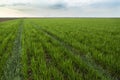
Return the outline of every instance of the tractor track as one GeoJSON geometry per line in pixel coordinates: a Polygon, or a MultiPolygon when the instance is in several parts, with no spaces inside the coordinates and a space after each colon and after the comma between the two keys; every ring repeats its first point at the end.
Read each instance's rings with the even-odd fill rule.
{"type": "Polygon", "coordinates": [[[21,59],[21,55],[22,47],[21,43],[22,37],[22,30],[23,22],[21,19],[20,24],[21,25],[19,25],[17,34],[16,38],[14,42],[13,50],[12,54],[7,61],[4,69],[4,73],[2,74],[4,74],[2,78],[2,80],[24,80],[22,79],[21,68],[21,62],[20,64],[21,59]]]}

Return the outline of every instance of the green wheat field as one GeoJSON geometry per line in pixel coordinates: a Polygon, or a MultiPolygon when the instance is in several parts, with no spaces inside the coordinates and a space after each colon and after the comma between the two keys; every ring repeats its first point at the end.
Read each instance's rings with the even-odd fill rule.
{"type": "Polygon", "coordinates": [[[17,19],[0,22],[0,80],[120,80],[120,19],[118,18],[63,18],[42,18],[34,19],[31,18],[27,19],[17,19]]]}

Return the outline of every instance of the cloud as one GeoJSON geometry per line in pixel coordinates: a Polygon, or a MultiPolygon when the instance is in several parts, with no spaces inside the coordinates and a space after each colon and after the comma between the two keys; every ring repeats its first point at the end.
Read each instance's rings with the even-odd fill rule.
{"type": "Polygon", "coordinates": [[[66,9],[67,7],[65,3],[56,3],[58,4],[50,5],[49,8],[54,9],[66,9]]]}
{"type": "Polygon", "coordinates": [[[4,7],[11,6],[24,6],[29,5],[29,3],[25,4],[27,3],[15,3],[11,4],[1,4],[0,7],[4,7]]]}
{"type": "MultiPolygon", "coordinates": [[[[19,11],[23,12],[24,13],[29,14],[29,16],[50,16],[54,17],[59,16],[65,16],[63,17],[67,16],[68,18],[68,16],[73,17],[82,17],[99,16],[97,17],[101,16],[105,17],[106,16],[115,16],[120,17],[120,1],[118,0],[91,0],[93,1],[89,0],[1,0],[0,3],[0,7],[5,7],[19,11]],[[8,1],[6,5],[5,1],[8,1]]],[[[2,12],[1,10],[0,14],[2,12]]]]}
{"type": "Polygon", "coordinates": [[[0,7],[5,7],[7,5],[5,4],[1,4],[0,7]]]}

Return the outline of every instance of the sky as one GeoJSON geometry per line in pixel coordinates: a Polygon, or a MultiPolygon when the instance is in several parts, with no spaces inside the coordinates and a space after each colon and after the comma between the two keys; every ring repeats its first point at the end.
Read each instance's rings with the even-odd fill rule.
{"type": "Polygon", "coordinates": [[[120,17],[120,0],[0,0],[0,17],[120,17]]]}

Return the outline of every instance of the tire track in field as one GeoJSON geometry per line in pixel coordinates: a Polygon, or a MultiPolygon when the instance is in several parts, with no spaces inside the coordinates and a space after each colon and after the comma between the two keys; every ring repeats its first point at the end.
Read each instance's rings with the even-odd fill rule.
{"type": "MultiPolygon", "coordinates": [[[[57,74],[59,74],[59,78],[57,78],[57,80],[63,80],[63,79],[61,79],[63,76],[61,77],[60,75],[62,74],[61,71],[59,71],[59,69],[54,65],[54,60],[51,58],[49,51],[47,49],[46,45],[44,44],[45,42],[43,40],[40,39],[42,38],[42,35],[41,38],[39,38],[40,37],[40,35],[36,35],[37,43],[39,41],[41,44],[42,47],[41,47],[43,51],[42,55],[43,53],[45,64],[46,65],[45,67],[44,70],[40,70],[40,73],[42,73],[40,76],[43,76],[44,75],[44,77],[41,78],[41,80],[44,79],[44,80],[56,80],[55,78],[56,78],[55,75],[53,75],[53,73],[54,71],[50,71],[51,67],[54,68],[55,70],[59,72],[57,74]],[[47,72],[47,75],[46,75],[46,72],[47,72]],[[45,69],[45,68],[47,68],[45,69]],[[44,70],[45,70],[45,71],[44,70]]],[[[34,34],[38,34],[38,31],[36,30],[36,28],[33,27],[33,26],[32,27],[36,31],[34,34]]],[[[39,66],[44,66],[40,64],[39,66]]],[[[39,43],[38,44],[39,45],[39,43]]],[[[55,64],[57,64],[55,63],[55,64]]],[[[36,40],[35,40],[36,41],[36,40]]],[[[58,76],[57,76],[58,77],[58,76]]],[[[40,78],[39,79],[40,79],[40,78]]]]}
{"type": "MultiPolygon", "coordinates": [[[[100,60],[98,60],[97,58],[96,59],[94,59],[95,60],[94,63],[97,63],[97,65],[101,66],[101,68],[103,68],[103,70],[105,70],[106,71],[106,74],[108,74],[110,75],[113,76],[113,79],[115,79],[115,80],[119,80],[120,78],[119,75],[115,75],[116,72],[112,70],[109,69],[113,69],[107,65],[105,63],[103,64],[100,62],[100,60]],[[108,67],[108,68],[107,67],[108,67]],[[109,73],[110,72],[110,73],[109,73]]],[[[90,47],[92,47],[93,50],[97,50],[98,51],[98,53],[102,53],[105,54],[109,52],[106,52],[104,50],[92,46],[90,46],[84,43],[79,43],[86,46],[89,46],[88,48],[90,47]]],[[[76,38],[76,41],[78,41],[79,42],[79,40],[76,38]]],[[[90,56],[93,56],[90,54],[90,56]]],[[[119,71],[116,71],[119,72],[119,71]]],[[[93,59],[92,59],[93,60],[93,59]]]]}
{"type": "Polygon", "coordinates": [[[46,34],[53,39],[58,41],[62,46],[73,53],[77,55],[81,55],[79,56],[83,61],[84,62],[87,64],[88,64],[89,67],[94,68],[97,72],[101,73],[99,74],[110,80],[117,80],[117,78],[114,78],[106,71],[100,66],[95,63],[96,62],[92,60],[94,59],[88,58],[82,53],[73,47],[71,47],[73,46],[69,44],[64,41],[60,38],[58,37],[54,34],[50,32],[45,29],[42,28],[38,25],[34,23],[32,23],[34,27],[38,29],[44,33],[45,34],[46,34]]]}
{"type": "MultiPolygon", "coordinates": [[[[56,74],[62,74],[62,76],[58,76],[65,79],[66,80],[68,80],[66,76],[65,77],[66,73],[65,75],[62,70],[59,68],[58,69],[58,64],[54,61],[49,52],[47,49],[47,48],[43,43],[45,42],[41,41],[42,42],[42,46],[44,51],[46,62],[47,67],[48,69],[50,65],[56,69],[57,69],[59,73],[56,74]],[[55,66],[55,64],[56,64],[56,65],[55,66]]],[[[50,76],[51,80],[55,80],[54,76],[50,76]]],[[[58,80],[60,80],[59,78],[58,80]]]]}
{"type": "MultiPolygon", "coordinates": [[[[42,44],[45,55],[46,60],[46,64],[49,69],[49,65],[55,66],[53,67],[57,69],[59,73],[56,74],[62,74],[61,78],[63,78],[65,80],[69,80],[69,76],[70,76],[68,72],[64,71],[65,70],[61,67],[58,66],[61,66],[57,63],[59,62],[54,61],[57,59],[54,60],[53,56],[49,53],[49,49],[48,51],[46,45],[42,44]]],[[[54,76],[50,76],[51,80],[56,80],[54,76]]],[[[59,78],[58,80],[60,80],[59,78]]],[[[42,42],[42,41],[41,40],[41,42],[42,42]]],[[[59,75],[59,77],[60,77],[60,76],[59,75]]]]}
{"type": "Polygon", "coordinates": [[[18,28],[18,31],[17,36],[14,42],[13,50],[12,54],[6,63],[6,65],[4,69],[4,74],[3,72],[4,76],[3,75],[2,80],[22,80],[21,75],[22,77],[21,70],[21,63],[20,62],[21,60],[20,56],[21,58],[21,53],[22,47],[21,42],[22,38],[21,40],[22,36],[22,30],[23,22],[21,19],[20,24],[18,28]]]}
{"type": "Polygon", "coordinates": [[[27,54],[26,52],[27,56],[27,67],[28,65],[27,76],[28,74],[27,80],[33,80],[33,75],[32,77],[33,73],[31,67],[32,64],[31,61],[32,56],[30,51],[31,50],[27,49],[27,54]]]}

